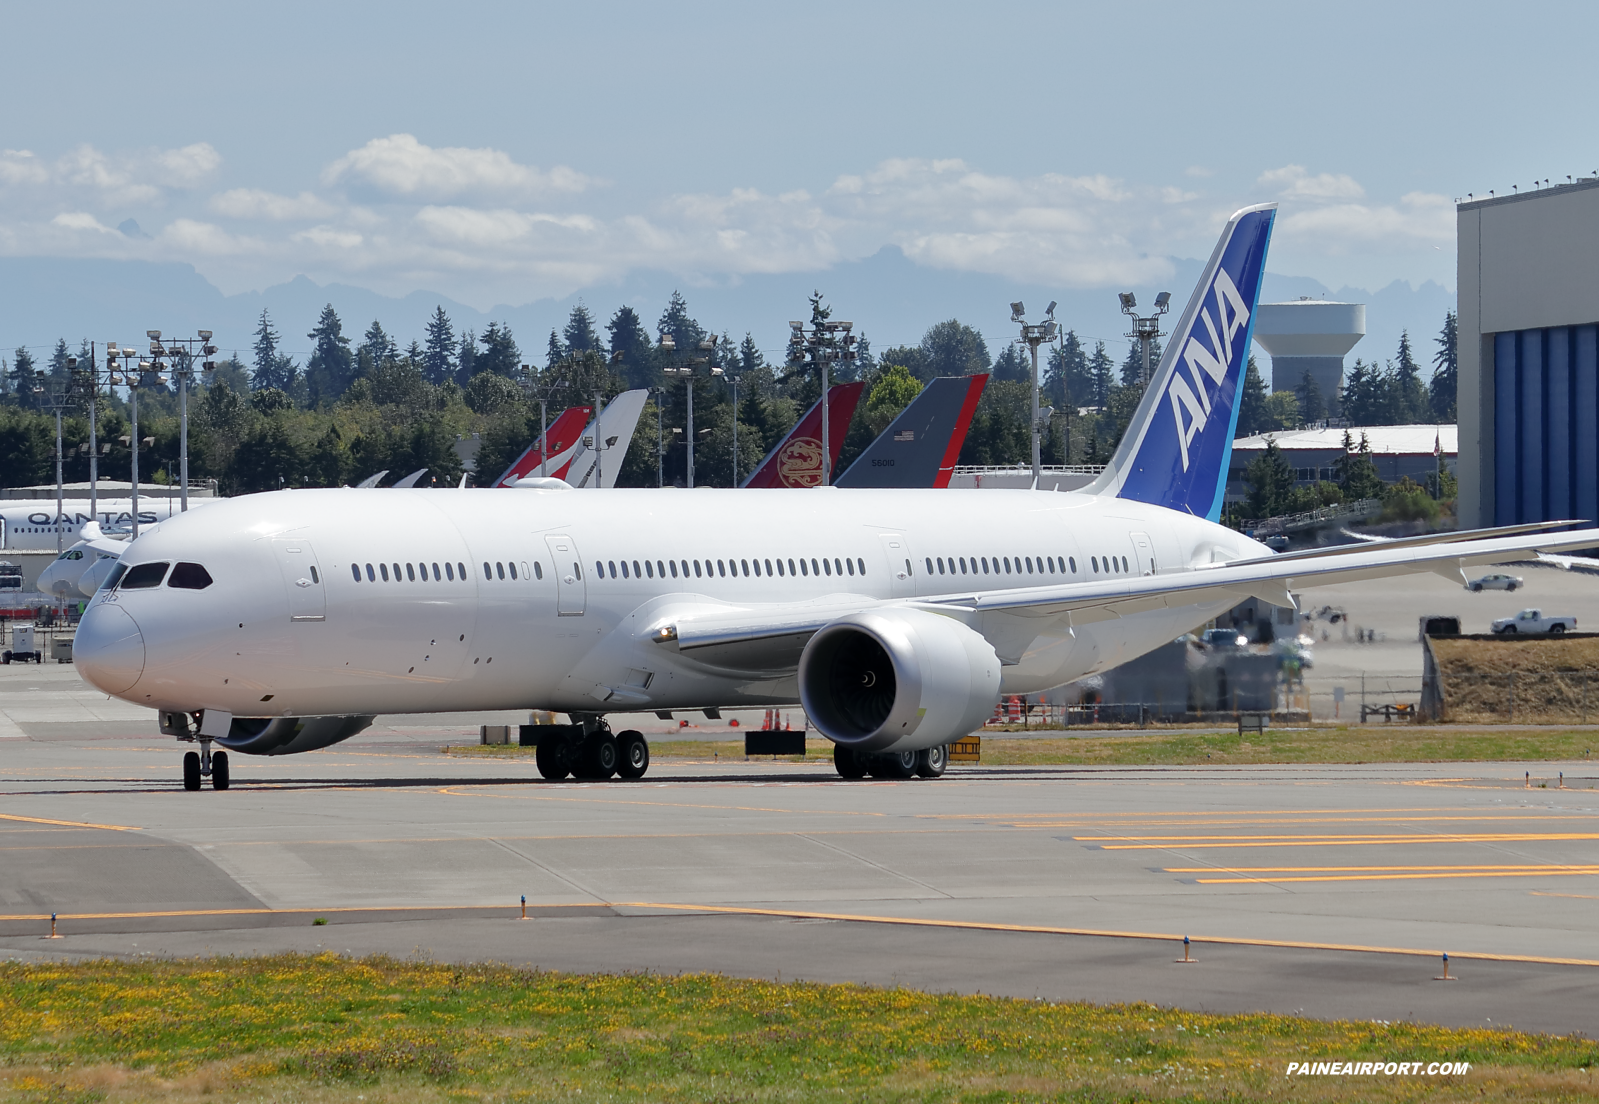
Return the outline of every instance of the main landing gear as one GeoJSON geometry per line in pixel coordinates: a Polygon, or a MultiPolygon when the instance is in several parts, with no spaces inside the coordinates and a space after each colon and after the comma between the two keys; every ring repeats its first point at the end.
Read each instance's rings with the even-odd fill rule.
{"type": "Polygon", "coordinates": [[[212,752],[210,738],[198,737],[201,748],[200,752],[190,751],[184,754],[183,763],[184,788],[188,791],[199,791],[202,787],[202,778],[210,777],[213,789],[220,791],[229,789],[230,783],[228,752],[220,750],[212,752]]]}
{"type": "Polygon", "coordinates": [[[841,777],[848,779],[859,779],[868,775],[880,779],[906,780],[914,777],[937,778],[944,773],[947,765],[948,747],[943,745],[916,751],[885,753],[863,753],[835,744],[834,753],[835,767],[841,777]]]}
{"type": "Polygon", "coordinates": [[[614,734],[602,716],[573,716],[574,724],[538,726],[535,762],[540,773],[545,779],[556,780],[571,776],[581,780],[605,780],[615,776],[627,779],[642,778],[648,769],[650,760],[648,742],[637,729],[614,734]]]}

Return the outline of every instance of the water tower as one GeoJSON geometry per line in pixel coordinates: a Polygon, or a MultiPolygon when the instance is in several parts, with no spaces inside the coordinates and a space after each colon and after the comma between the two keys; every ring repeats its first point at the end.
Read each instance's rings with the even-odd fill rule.
{"type": "Polygon", "coordinates": [[[1329,408],[1335,408],[1342,382],[1344,357],[1366,333],[1366,305],[1313,300],[1308,298],[1290,302],[1259,304],[1254,322],[1253,338],[1272,358],[1271,386],[1273,391],[1291,391],[1299,387],[1306,371],[1310,372],[1329,408]]]}

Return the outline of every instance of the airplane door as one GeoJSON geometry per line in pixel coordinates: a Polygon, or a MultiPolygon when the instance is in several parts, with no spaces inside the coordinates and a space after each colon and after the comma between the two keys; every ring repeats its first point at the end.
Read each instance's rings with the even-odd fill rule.
{"type": "Polygon", "coordinates": [[[280,540],[272,540],[273,549],[282,571],[288,594],[290,622],[325,622],[326,602],[324,581],[311,544],[305,540],[280,540]]]}
{"type": "Polygon", "coordinates": [[[1158,574],[1158,565],[1156,561],[1153,543],[1148,534],[1134,531],[1129,534],[1134,549],[1135,559],[1139,575],[1146,576],[1158,574]]]}
{"type": "Polygon", "coordinates": [[[550,535],[545,537],[555,569],[559,616],[583,616],[586,608],[586,584],[584,580],[580,556],[573,540],[566,535],[550,535]]]}
{"type": "Polygon", "coordinates": [[[898,533],[882,533],[879,538],[885,553],[891,584],[891,596],[896,597],[909,596],[915,593],[914,567],[911,553],[905,535],[898,533]]]}

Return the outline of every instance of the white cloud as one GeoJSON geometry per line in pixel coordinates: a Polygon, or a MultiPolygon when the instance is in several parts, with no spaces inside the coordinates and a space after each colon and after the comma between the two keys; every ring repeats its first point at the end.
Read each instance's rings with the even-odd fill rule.
{"type": "Polygon", "coordinates": [[[0,151],[0,186],[8,186],[54,206],[67,194],[80,201],[92,198],[101,204],[148,205],[161,201],[170,191],[188,188],[203,181],[221,165],[221,157],[210,144],[202,142],[174,150],[148,149],[107,154],[86,143],[49,162],[24,149],[0,151]]]}
{"type": "Polygon", "coordinates": [[[308,191],[303,191],[297,196],[286,196],[258,189],[236,188],[213,196],[209,204],[211,211],[230,218],[284,221],[324,219],[336,214],[337,208],[308,191]]]}
{"type": "Polygon", "coordinates": [[[428,147],[410,134],[398,134],[372,140],[329,165],[322,176],[326,183],[361,182],[398,196],[443,199],[469,193],[577,193],[592,185],[590,178],[562,165],[544,173],[535,167],[518,164],[508,154],[492,148],[428,147]]]}
{"type": "Polygon", "coordinates": [[[43,184],[49,180],[49,169],[29,150],[9,150],[0,151],[0,184],[43,184]]]}
{"type": "Polygon", "coordinates": [[[168,180],[179,185],[188,186],[199,183],[221,165],[221,155],[207,142],[198,142],[182,148],[158,152],[153,159],[155,163],[165,174],[168,180]]]}
{"type": "Polygon", "coordinates": [[[297,233],[291,236],[291,241],[307,243],[329,249],[352,250],[362,245],[365,239],[362,234],[329,226],[317,226],[297,233]]]}
{"type": "Polygon", "coordinates": [[[64,212],[51,220],[52,225],[71,230],[92,231],[107,234],[117,234],[115,230],[101,223],[94,215],[84,212],[64,212]]]}
{"type": "Polygon", "coordinates": [[[1448,196],[1416,192],[1407,194],[1395,205],[1340,204],[1285,210],[1279,217],[1280,232],[1285,242],[1297,247],[1312,245],[1334,256],[1373,249],[1383,252],[1420,245],[1453,244],[1456,234],[1455,205],[1448,196]]]}
{"type": "Polygon", "coordinates": [[[1290,164],[1281,168],[1265,171],[1257,180],[1257,185],[1274,190],[1283,198],[1322,200],[1347,200],[1364,198],[1365,193],[1361,185],[1348,175],[1325,173],[1312,176],[1303,166],[1290,164]]]}

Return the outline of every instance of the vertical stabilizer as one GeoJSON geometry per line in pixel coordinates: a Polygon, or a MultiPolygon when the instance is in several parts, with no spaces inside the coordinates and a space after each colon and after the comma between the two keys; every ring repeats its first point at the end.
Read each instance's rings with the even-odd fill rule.
{"type": "Polygon", "coordinates": [[[844,488],[947,488],[980,396],[990,377],[986,373],[972,376],[934,378],[834,483],[844,488]]]}
{"type": "MultiPolygon", "coordinates": [[[[508,487],[523,478],[537,475],[540,464],[546,455],[553,460],[574,446],[594,409],[587,405],[566,408],[545,431],[547,442],[536,442],[521,454],[491,486],[496,487],[508,487]]],[[[553,476],[553,463],[550,471],[553,476]]]]}
{"type": "Polygon", "coordinates": [[[563,479],[574,487],[614,487],[627,450],[648,396],[648,389],[635,389],[619,394],[606,405],[597,418],[584,428],[559,472],[552,466],[550,475],[563,479]]]}
{"type": "Polygon", "coordinates": [[[1220,517],[1253,323],[1275,211],[1274,203],[1239,210],[1228,222],[1190,302],[1174,328],[1159,365],[1105,473],[1085,491],[1161,505],[1215,521],[1220,517]]]}
{"type": "MultiPolygon", "coordinates": [[[[817,401],[778,445],[774,447],[741,486],[759,488],[820,486],[822,479],[821,404],[817,401]]],[[[861,381],[830,386],[828,396],[830,469],[836,472],[837,459],[864,385],[861,381]]]]}

